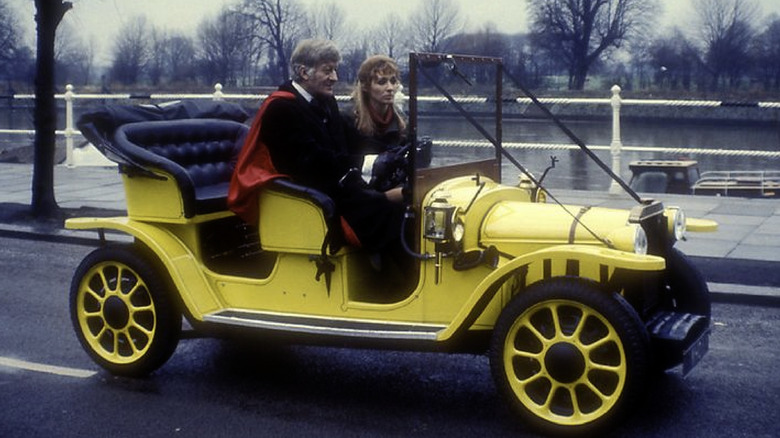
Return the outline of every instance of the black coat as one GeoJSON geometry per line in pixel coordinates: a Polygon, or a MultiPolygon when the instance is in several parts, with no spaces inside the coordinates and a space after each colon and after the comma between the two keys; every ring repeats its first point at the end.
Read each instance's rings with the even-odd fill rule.
{"type": "Polygon", "coordinates": [[[347,138],[351,152],[357,155],[380,154],[389,150],[396,149],[406,143],[406,135],[400,131],[398,122],[395,118],[385,132],[381,133],[376,133],[372,136],[362,134],[356,127],[355,113],[351,110],[342,115],[347,125],[347,138]]]}
{"type": "Polygon", "coordinates": [[[260,136],[268,148],[272,160],[278,172],[289,175],[297,182],[322,191],[335,198],[338,193],[338,183],[351,167],[359,167],[362,161],[362,157],[350,154],[347,145],[346,126],[339,116],[339,110],[335,98],[329,98],[317,104],[318,98],[308,103],[295,89],[289,81],[278,88],[281,90],[291,92],[297,97],[293,100],[281,99],[274,102],[265,110],[260,136]]]}
{"type": "Polygon", "coordinates": [[[290,176],[294,181],[321,191],[333,198],[340,214],[354,231],[364,248],[373,251],[380,251],[399,239],[401,222],[403,218],[403,206],[390,202],[383,193],[368,188],[359,177],[359,173],[346,184],[343,179],[350,169],[362,167],[362,154],[352,154],[347,132],[350,128],[340,114],[335,98],[324,99],[318,103],[316,98],[309,104],[288,81],[278,89],[295,94],[295,99],[279,99],[270,104],[263,115],[260,137],[268,149],[277,172],[290,176]]]}

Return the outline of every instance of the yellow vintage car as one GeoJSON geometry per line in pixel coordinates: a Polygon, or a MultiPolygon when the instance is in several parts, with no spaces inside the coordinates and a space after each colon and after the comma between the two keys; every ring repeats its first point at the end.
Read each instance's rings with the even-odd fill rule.
{"type": "MultiPolygon", "coordinates": [[[[336,232],[334,203],[323,194],[281,178],[258,194],[261,214],[258,224],[246,224],[226,208],[225,199],[233,161],[248,130],[237,107],[220,101],[208,108],[190,103],[174,108],[112,109],[98,117],[84,117],[79,125],[86,137],[120,165],[127,202],[127,216],[107,218],[72,218],[65,224],[70,229],[110,231],[132,235],[132,243],[110,243],[89,254],[76,269],[70,291],[71,318],[79,340],[93,360],[113,374],[142,377],[163,365],[178,345],[184,316],[194,330],[206,335],[236,331],[255,334],[258,343],[275,334],[292,341],[433,350],[445,353],[480,352],[488,355],[497,386],[522,419],[546,434],[591,433],[610,426],[627,412],[656,372],[682,364],[686,374],[707,350],[710,321],[710,295],[700,272],[674,245],[687,230],[683,211],[645,200],[629,211],[548,202],[552,196],[533,179],[514,186],[500,184],[502,152],[489,159],[436,167],[410,166],[411,199],[407,216],[408,252],[414,268],[400,274],[373,270],[365,252],[345,245],[333,253],[326,248],[329,235],[336,232]]],[[[454,63],[484,62],[486,58],[411,54],[410,125],[415,121],[417,71],[454,63]]],[[[501,67],[500,60],[488,58],[489,65],[501,67]]]]}

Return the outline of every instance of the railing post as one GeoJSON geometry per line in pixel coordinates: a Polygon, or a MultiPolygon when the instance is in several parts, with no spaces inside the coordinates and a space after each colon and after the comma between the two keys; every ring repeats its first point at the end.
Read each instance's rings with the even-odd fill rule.
{"type": "Polygon", "coordinates": [[[72,84],[66,84],[66,91],[64,95],[65,103],[65,129],[64,133],[66,144],[66,167],[75,167],[74,158],[74,145],[73,136],[74,132],[73,125],[73,104],[74,94],[73,90],[74,88],[72,84]]]}
{"type": "Polygon", "coordinates": [[[216,83],[214,87],[215,90],[213,94],[213,100],[215,101],[219,101],[223,100],[222,84],[220,83],[216,83]]]}
{"type": "MultiPolygon", "coordinates": [[[[620,114],[621,100],[620,93],[621,89],[618,85],[614,85],[611,89],[612,95],[611,99],[612,113],[612,140],[610,145],[610,149],[612,160],[612,164],[611,169],[616,175],[620,176],[621,172],[621,155],[622,145],[620,129],[620,114]]],[[[612,180],[609,189],[609,194],[618,194],[622,192],[622,189],[616,181],[612,180]]]]}

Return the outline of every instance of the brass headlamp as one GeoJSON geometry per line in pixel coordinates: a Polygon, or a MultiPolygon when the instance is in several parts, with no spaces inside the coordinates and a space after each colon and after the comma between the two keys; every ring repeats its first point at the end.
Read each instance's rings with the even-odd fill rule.
{"type": "Polygon", "coordinates": [[[424,237],[439,244],[452,242],[455,238],[455,225],[454,220],[457,207],[451,205],[444,197],[439,197],[425,207],[424,212],[425,221],[424,224],[424,237]]]}

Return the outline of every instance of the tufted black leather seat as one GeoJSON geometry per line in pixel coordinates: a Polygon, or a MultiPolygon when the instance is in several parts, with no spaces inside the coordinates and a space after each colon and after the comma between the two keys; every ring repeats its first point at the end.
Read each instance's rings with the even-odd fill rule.
{"type": "Polygon", "coordinates": [[[146,167],[159,169],[173,176],[181,192],[185,218],[197,215],[227,210],[226,200],[229,184],[237,156],[248,131],[248,126],[235,121],[216,119],[183,119],[179,120],[149,121],[130,123],[118,127],[114,133],[113,144],[136,163],[146,167]]]}

